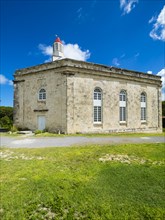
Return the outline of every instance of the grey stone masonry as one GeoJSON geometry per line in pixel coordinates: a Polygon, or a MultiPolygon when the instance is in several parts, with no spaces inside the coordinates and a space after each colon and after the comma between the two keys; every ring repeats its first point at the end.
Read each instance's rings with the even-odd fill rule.
{"type": "Polygon", "coordinates": [[[45,118],[44,125],[46,129],[52,132],[73,133],[98,133],[121,132],[162,132],[161,107],[161,77],[140,72],[123,69],[97,64],[69,59],[65,58],[60,60],[23,69],[17,70],[14,75],[14,123],[18,128],[36,130],[39,128],[38,119],[41,116],[45,118]],[[100,123],[95,123],[93,119],[94,115],[93,96],[95,88],[100,88],[102,92],[102,119],[100,123]],[[122,123],[119,118],[119,95],[122,90],[126,91],[126,120],[122,123]],[[142,93],[146,93],[146,121],[141,121],[141,111],[140,98],[142,93]],[[46,90],[46,100],[39,100],[38,95],[40,88],[46,90]]]}

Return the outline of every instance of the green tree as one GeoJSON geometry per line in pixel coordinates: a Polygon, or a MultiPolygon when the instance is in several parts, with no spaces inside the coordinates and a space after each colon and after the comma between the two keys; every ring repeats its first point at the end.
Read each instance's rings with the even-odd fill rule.
{"type": "Polygon", "coordinates": [[[13,123],[13,107],[0,106],[0,127],[10,129],[12,127],[13,123]]]}
{"type": "Polygon", "coordinates": [[[162,101],[162,116],[165,116],[165,101],[162,101]]]}

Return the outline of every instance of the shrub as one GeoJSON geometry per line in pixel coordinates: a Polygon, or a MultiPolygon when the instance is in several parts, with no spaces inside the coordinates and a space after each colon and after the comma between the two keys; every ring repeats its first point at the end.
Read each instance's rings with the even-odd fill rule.
{"type": "Polygon", "coordinates": [[[10,130],[12,133],[17,132],[18,131],[17,127],[13,125],[10,130]]]}
{"type": "Polygon", "coordinates": [[[43,133],[43,131],[41,130],[38,130],[34,131],[35,135],[43,133]]]}
{"type": "Polygon", "coordinates": [[[0,106],[0,127],[5,128],[9,130],[10,130],[13,124],[13,107],[0,106]]]}
{"type": "Polygon", "coordinates": [[[3,116],[5,117],[0,118],[0,127],[9,129],[9,131],[12,126],[12,123],[8,116],[3,116]]]}

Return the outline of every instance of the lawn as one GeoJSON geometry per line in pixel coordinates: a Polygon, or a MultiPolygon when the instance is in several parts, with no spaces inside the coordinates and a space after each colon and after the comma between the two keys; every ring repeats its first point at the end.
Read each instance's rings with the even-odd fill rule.
{"type": "Polygon", "coordinates": [[[85,219],[102,220],[106,219],[119,220],[153,220],[161,220],[165,219],[165,204],[164,200],[165,188],[165,165],[164,161],[165,151],[164,144],[127,144],[123,145],[92,145],[75,147],[59,148],[29,149],[13,149],[1,148],[1,163],[0,167],[1,171],[1,196],[0,219],[5,220],[19,220],[30,219],[34,220],[47,219],[66,219],[70,220],[75,219],[85,219]]]}
{"type": "MultiPolygon", "coordinates": [[[[92,137],[117,137],[115,136],[124,137],[151,137],[156,136],[163,137],[165,136],[165,132],[164,129],[162,133],[131,133],[124,133],[126,132],[120,133],[89,133],[67,134],[58,134],[54,133],[46,132],[39,131],[35,133],[35,137],[70,137],[75,136],[92,137]]],[[[11,133],[7,132],[3,132],[5,133],[0,133],[0,136],[18,137],[26,136],[24,135],[26,134],[20,134],[16,132],[11,133]]]]}

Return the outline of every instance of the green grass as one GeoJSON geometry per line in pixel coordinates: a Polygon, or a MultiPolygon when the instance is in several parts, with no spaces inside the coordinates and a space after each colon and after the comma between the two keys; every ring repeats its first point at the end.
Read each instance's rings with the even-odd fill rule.
{"type": "Polygon", "coordinates": [[[100,220],[104,219],[121,220],[161,220],[165,219],[165,204],[164,200],[165,188],[165,167],[164,160],[165,152],[163,144],[126,144],[124,145],[91,145],[79,147],[33,149],[10,149],[2,148],[1,151],[1,199],[0,218],[3,220],[18,220],[31,219],[35,220],[46,219],[87,219],[100,220]],[[116,155],[119,159],[121,155],[130,159],[129,161],[123,161],[123,159],[103,162],[98,159],[103,158],[107,158],[111,155],[116,155]]]}
{"type": "Polygon", "coordinates": [[[95,133],[79,134],[67,134],[69,135],[61,134],[56,134],[47,132],[43,132],[45,133],[41,133],[34,136],[39,137],[62,137],[77,136],[94,137],[114,137],[118,136],[125,137],[138,137],[155,136],[165,136],[165,132],[159,133],[95,133]]]}
{"type": "MultiPolygon", "coordinates": [[[[93,137],[117,137],[115,136],[120,137],[142,137],[159,136],[165,136],[165,131],[161,132],[163,133],[95,133],[79,134],[58,134],[46,132],[40,133],[35,135],[35,137],[71,137],[76,136],[93,137]]],[[[25,136],[24,134],[10,133],[12,134],[6,133],[1,133],[0,135],[3,136],[10,136],[8,137],[12,136],[14,137],[25,136]]]]}

